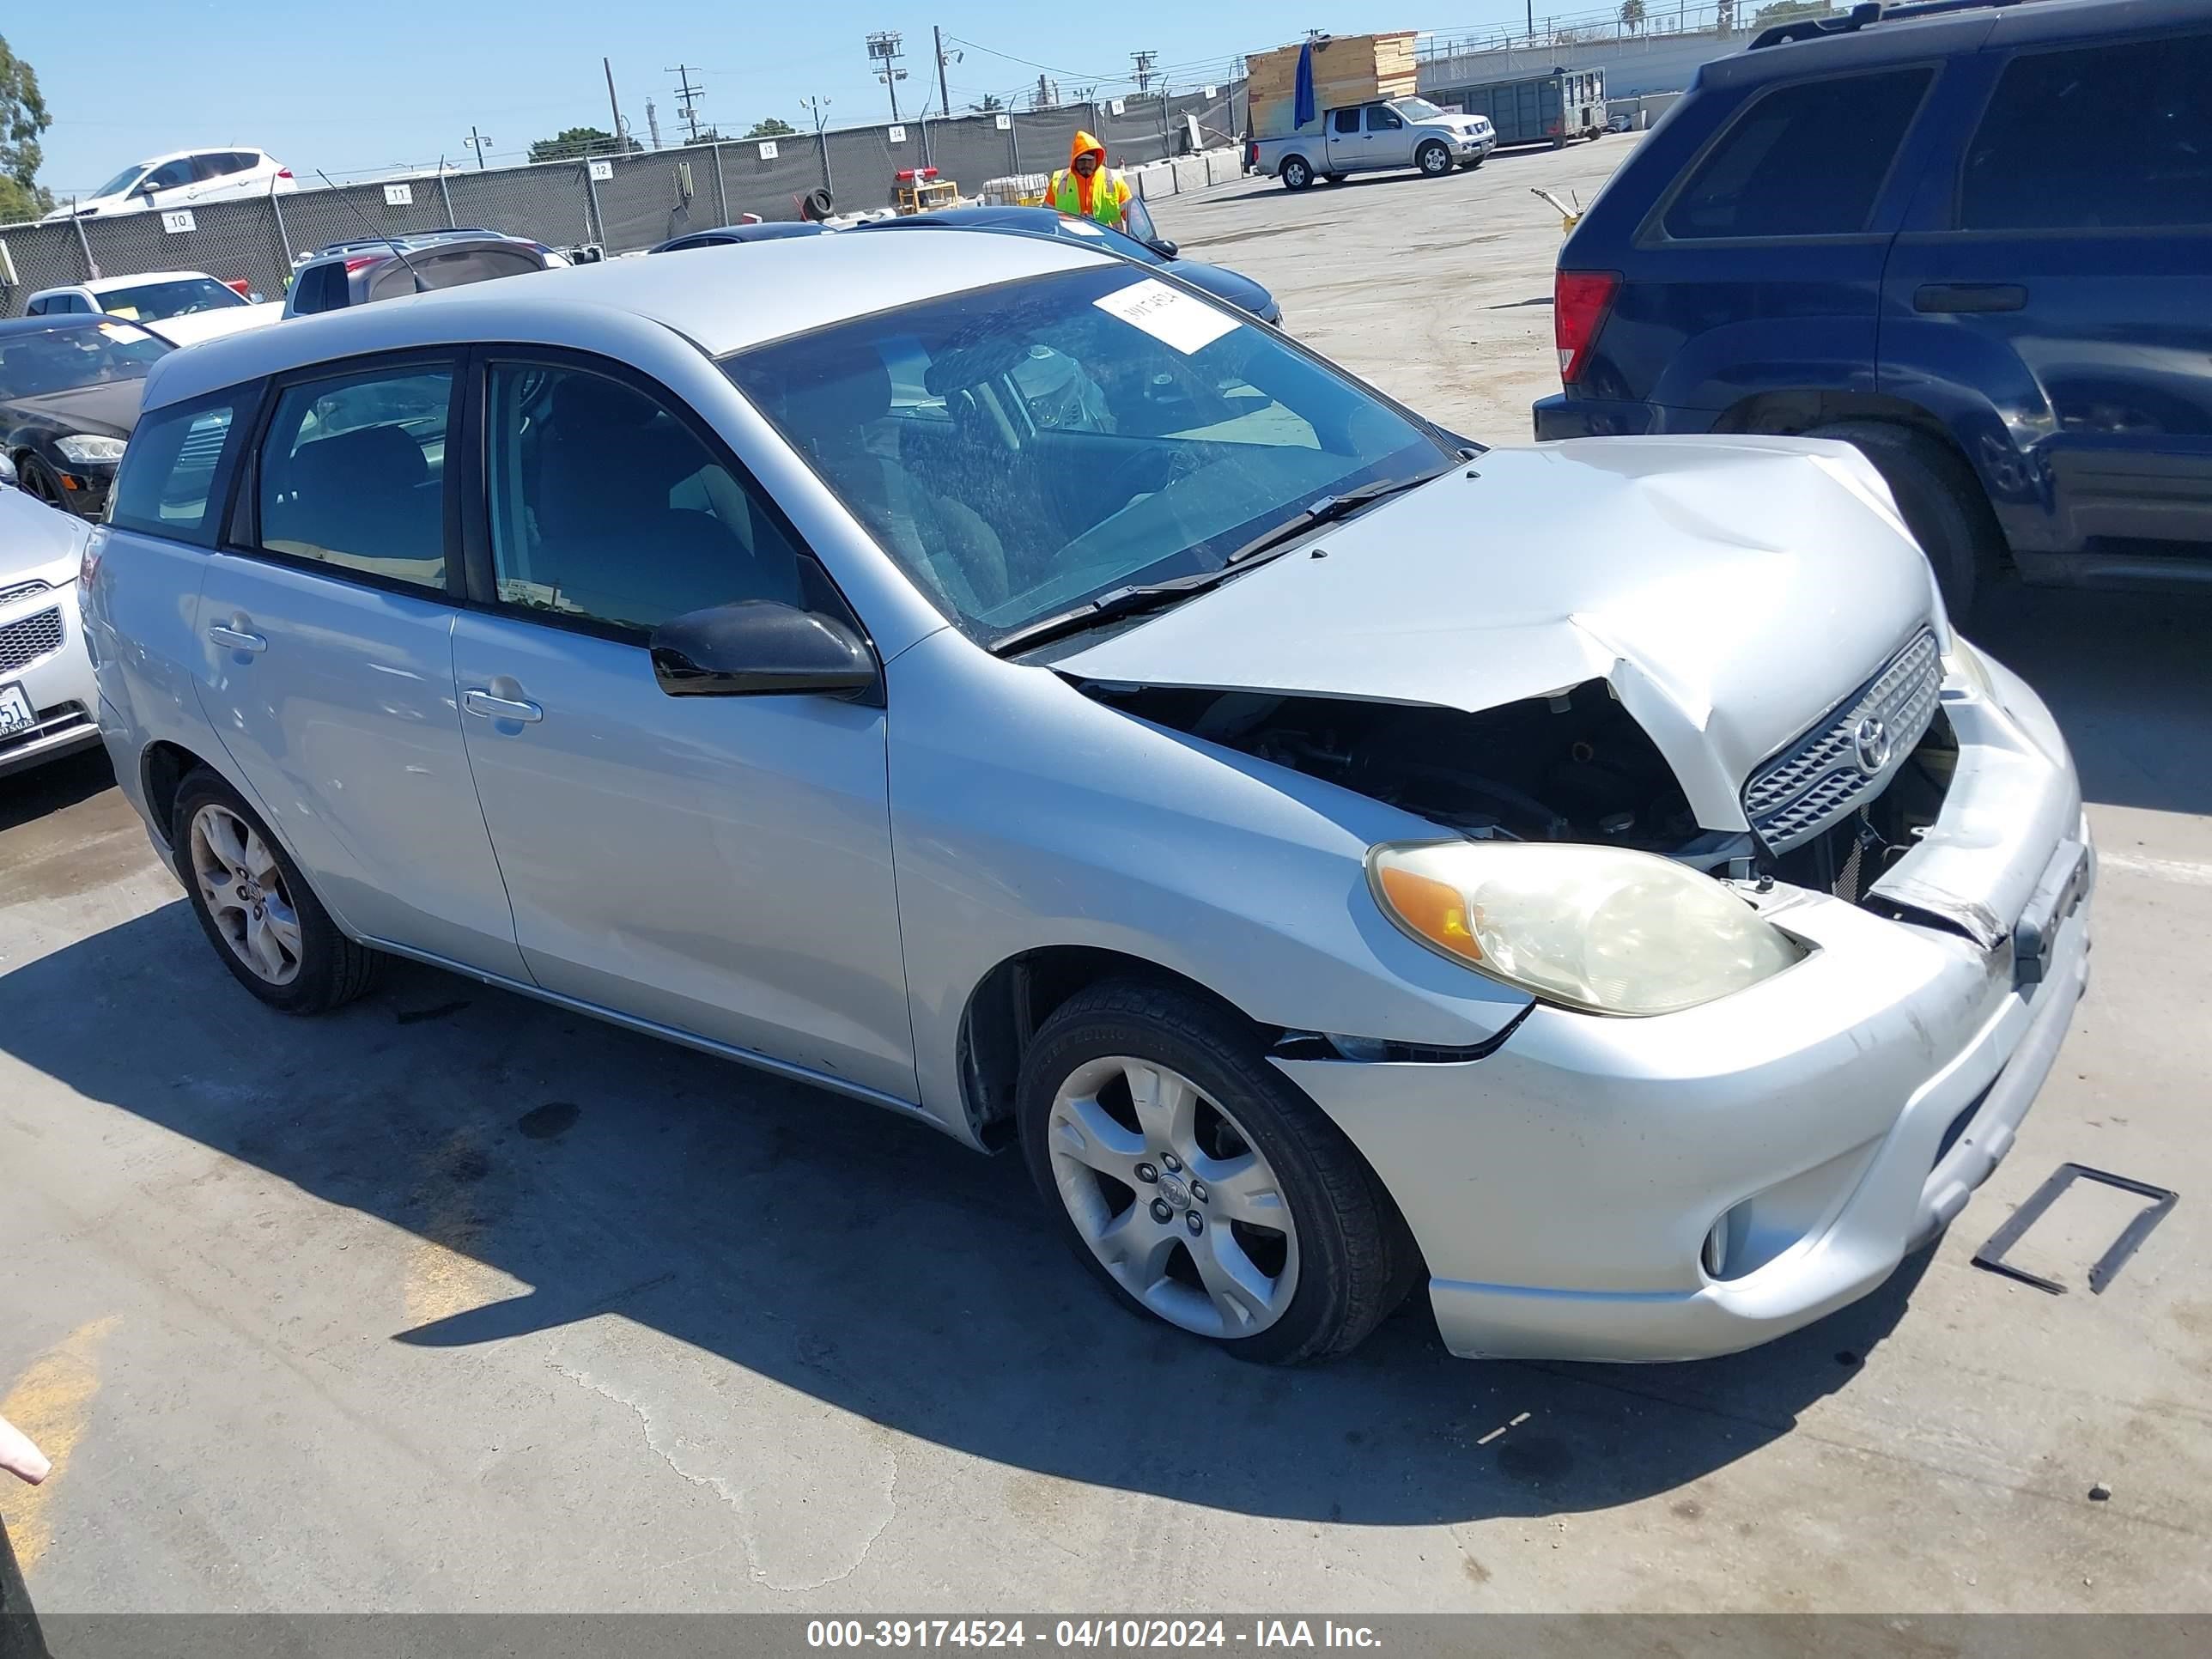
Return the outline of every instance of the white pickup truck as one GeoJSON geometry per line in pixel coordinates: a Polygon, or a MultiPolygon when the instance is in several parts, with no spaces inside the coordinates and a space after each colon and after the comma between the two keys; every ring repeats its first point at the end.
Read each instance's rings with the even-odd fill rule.
{"type": "Polygon", "coordinates": [[[1325,109],[1317,121],[1284,136],[1255,137],[1249,159],[1255,171],[1279,178],[1288,190],[1304,190],[1318,176],[1334,183],[1355,172],[1412,167],[1430,177],[1446,177],[1456,167],[1477,167],[1496,146],[1496,133],[1487,118],[1449,113],[1418,97],[1408,96],[1325,109]]]}

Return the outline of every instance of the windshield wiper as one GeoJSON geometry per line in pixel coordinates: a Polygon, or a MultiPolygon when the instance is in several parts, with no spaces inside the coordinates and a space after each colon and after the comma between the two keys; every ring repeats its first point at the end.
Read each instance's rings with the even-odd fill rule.
{"type": "Polygon", "coordinates": [[[1164,606],[1219,583],[1239,570],[1225,566],[1152,584],[1126,586],[1109,591],[1083,603],[1020,626],[997,639],[989,647],[994,654],[1004,656],[1034,645],[1086,629],[1109,620],[1164,606]]]}
{"type": "Polygon", "coordinates": [[[1403,478],[1375,481],[1336,495],[1320,497],[1299,513],[1234,550],[1226,556],[1226,565],[1232,568],[1286,546],[1318,526],[1340,520],[1374,502],[1423,486],[1452,470],[1455,462],[1430,471],[1403,478]]]}
{"type": "Polygon", "coordinates": [[[1406,478],[1377,481],[1315,501],[1299,513],[1231,551],[1220,567],[1156,583],[1127,586],[1109,590],[1082,604],[1026,623],[998,638],[988,648],[1003,657],[1028,647],[1081,631],[1112,619],[1166,605],[1246,573],[1269,555],[1278,555],[1318,526],[1337,520],[1384,498],[1415,489],[1452,470],[1450,465],[1406,478]]]}

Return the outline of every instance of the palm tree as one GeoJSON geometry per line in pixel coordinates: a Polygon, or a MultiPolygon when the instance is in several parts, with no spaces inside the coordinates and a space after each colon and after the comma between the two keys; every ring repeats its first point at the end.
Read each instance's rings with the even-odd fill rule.
{"type": "Polygon", "coordinates": [[[1622,24],[1632,33],[1640,32],[1646,13],[1644,0],[1623,0],[1619,13],[1622,24]]]}

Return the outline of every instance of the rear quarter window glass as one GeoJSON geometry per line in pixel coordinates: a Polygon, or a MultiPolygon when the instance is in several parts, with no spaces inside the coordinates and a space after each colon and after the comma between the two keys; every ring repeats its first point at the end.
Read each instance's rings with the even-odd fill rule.
{"type": "Polygon", "coordinates": [[[214,545],[219,479],[239,404],[233,400],[160,410],[141,418],[130,440],[111,500],[107,520],[118,527],[203,546],[214,545]]]}
{"type": "Polygon", "coordinates": [[[2007,65],[1966,153],[1960,179],[1960,226],[1967,230],[2088,230],[2212,226],[2212,32],[2023,54],[2007,65]]]}
{"type": "Polygon", "coordinates": [[[1682,240],[1849,234],[1863,231],[1931,79],[1932,69],[1915,68],[1793,83],[1764,93],[1747,106],[1697,165],[1666,212],[1663,228],[1669,239],[1682,240]]]}

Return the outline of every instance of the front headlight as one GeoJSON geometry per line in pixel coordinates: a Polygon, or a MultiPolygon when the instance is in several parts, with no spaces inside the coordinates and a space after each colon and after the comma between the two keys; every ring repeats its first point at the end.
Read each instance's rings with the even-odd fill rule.
{"type": "Polygon", "coordinates": [[[54,447],[64,459],[77,465],[119,461],[125,451],[125,441],[109,437],[78,434],[58,437],[54,447]]]}
{"type": "Polygon", "coordinates": [[[1654,854],[1580,844],[1454,841],[1378,845],[1367,856],[1370,887],[1383,912],[1413,938],[1465,966],[1554,1002],[1592,1012],[1646,1017],[1693,1007],[1762,981],[1802,959],[1802,949],[1714,878],[1654,854]]]}

